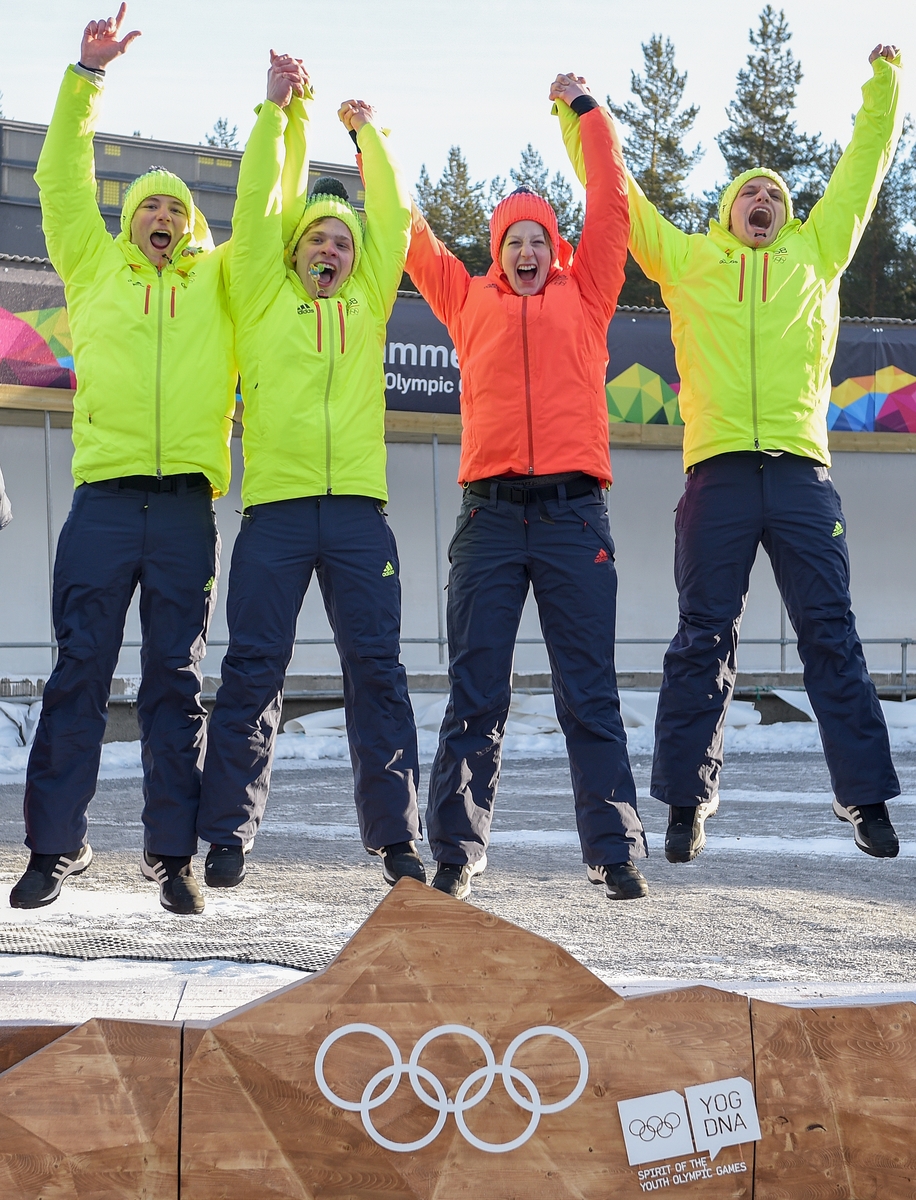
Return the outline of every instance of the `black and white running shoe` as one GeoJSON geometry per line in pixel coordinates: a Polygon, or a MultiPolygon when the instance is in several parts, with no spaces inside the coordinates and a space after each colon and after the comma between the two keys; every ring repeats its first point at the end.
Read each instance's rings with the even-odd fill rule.
{"type": "Polygon", "coordinates": [[[833,812],[839,820],[850,823],[853,827],[855,843],[859,849],[873,857],[884,858],[896,858],[899,852],[899,841],[889,816],[886,803],[846,807],[834,797],[833,804],[833,812]]]}
{"type": "Polygon", "coordinates": [[[91,863],[93,856],[92,848],[88,844],[75,851],[58,854],[31,854],[27,870],[11,890],[9,900],[11,907],[24,909],[43,907],[53,902],[59,894],[63,882],[67,877],[82,873],[91,863]]]}
{"type": "Polygon", "coordinates": [[[604,884],[607,898],[613,900],[628,900],[642,898],[648,895],[649,889],[645,878],[632,862],[595,866],[587,866],[587,879],[594,885],[604,884]]]}
{"type": "Polygon", "coordinates": [[[432,888],[460,900],[466,899],[469,895],[471,890],[471,881],[474,877],[483,873],[487,865],[487,859],[485,854],[480,861],[470,864],[438,863],[436,874],[432,883],[432,888]]]}
{"type": "Polygon", "coordinates": [[[205,882],[208,887],[217,888],[229,888],[237,886],[244,880],[246,873],[245,857],[253,845],[253,840],[244,844],[237,842],[231,845],[221,844],[211,844],[205,863],[205,882]]]}
{"type": "Polygon", "coordinates": [[[378,850],[369,850],[369,854],[374,854],[381,858],[384,879],[391,887],[401,878],[411,878],[426,884],[426,874],[424,866],[413,841],[391,844],[378,850]]]}
{"type": "Polygon", "coordinates": [[[669,806],[669,820],[665,841],[665,858],[672,863],[683,863],[690,862],[698,856],[706,845],[705,820],[715,814],[719,806],[719,797],[717,795],[710,800],[694,806],[669,806]]]}
{"type": "Polygon", "coordinates": [[[205,902],[191,868],[191,856],[161,856],[145,851],[141,858],[141,872],[144,877],[160,885],[160,902],[163,908],[172,913],[180,915],[198,915],[204,910],[205,902]]]}

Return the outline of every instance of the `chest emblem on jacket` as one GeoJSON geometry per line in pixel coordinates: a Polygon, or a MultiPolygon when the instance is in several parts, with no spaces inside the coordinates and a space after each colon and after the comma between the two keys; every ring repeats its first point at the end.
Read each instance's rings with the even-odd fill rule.
{"type": "Polygon", "coordinates": [[[297,308],[297,314],[300,315],[312,314],[314,311],[314,307],[306,302],[302,302],[297,308]]]}

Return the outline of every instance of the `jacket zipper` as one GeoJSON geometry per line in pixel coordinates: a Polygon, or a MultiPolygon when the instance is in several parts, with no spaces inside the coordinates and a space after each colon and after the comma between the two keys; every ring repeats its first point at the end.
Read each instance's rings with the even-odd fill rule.
{"type": "Polygon", "coordinates": [[[316,333],[317,345],[317,351],[320,353],[322,349],[322,318],[321,314],[320,301],[316,298],[317,331],[316,333]]]}
{"type": "Polygon", "coordinates": [[[340,335],[340,350],[342,356],[345,352],[345,325],[342,304],[338,300],[337,305],[339,321],[340,335]]]}
{"type": "Polygon", "coordinates": [[[149,310],[151,289],[151,285],[147,284],[145,292],[144,315],[149,315],[149,310]]]}
{"type": "Polygon", "coordinates": [[[740,257],[740,268],[739,285],[738,302],[743,303],[744,291],[745,274],[746,266],[745,255],[743,253],[740,257]]]}
{"type": "Polygon", "coordinates": [[[530,372],[527,320],[527,309],[528,297],[522,297],[522,331],[527,422],[528,440],[528,454],[529,460],[527,474],[534,475],[534,467],[533,424],[532,418],[530,372]]]}
{"type": "Polygon", "coordinates": [[[750,355],[751,377],[752,419],[753,424],[754,446],[755,450],[760,450],[758,422],[756,343],[756,311],[757,291],[756,287],[757,267],[757,255],[755,250],[752,255],[751,303],[750,312],[750,355]]]}
{"type": "Polygon", "coordinates": [[[162,479],[161,458],[161,386],[162,364],[162,347],[163,331],[164,287],[161,269],[157,268],[158,282],[158,316],[155,397],[155,433],[156,455],[156,475],[158,479],[162,479]]]}
{"type": "MultiPolygon", "coordinates": [[[[329,362],[324,401],[326,444],[326,494],[332,494],[331,468],[331,434],[329,400],[334,370],[334,347],[333,338],[329,338],[328,342],[329,362]]],[[[320,300],[316,300],[316,305],[319,315],[319,351],[321,342],[320,335],[321,326],[320,313],[320,300]]]]}
{"type": "Polygon", "coordinates": [[[768,252],[765,252],[763,262],[762,295],[762,303],[766,303],[767,297],[768,264],[768,252]]]}
{"type": "Polygon", "coordinates": [[[171,318],[175,318],[176,306],[176,288],[171,286],[170,309],[170,314],[171,318]]]}

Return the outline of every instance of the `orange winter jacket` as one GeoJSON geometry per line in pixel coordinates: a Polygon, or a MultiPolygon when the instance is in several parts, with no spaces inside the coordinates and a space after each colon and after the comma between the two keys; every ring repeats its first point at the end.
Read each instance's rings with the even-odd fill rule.
{"type": "Polygon", "coordinates": [[[493,263],[486,276],[471,277],[463,264],[436,238],[423,217],[415,210],[406,270],[452,338],[461,368],[463,429],[459,476],[461,483],[502,475],[541,475],[577,471],[611,482],[606,394],[607,330],[623,282],[629,232],[627,185],[617,134],[607,110],[597,107],[581,116],[581,140],[588,178],[585,225],[574,261],[555,261],[542,293],[525,298],[514,293],[498,263],[493,263]]]}

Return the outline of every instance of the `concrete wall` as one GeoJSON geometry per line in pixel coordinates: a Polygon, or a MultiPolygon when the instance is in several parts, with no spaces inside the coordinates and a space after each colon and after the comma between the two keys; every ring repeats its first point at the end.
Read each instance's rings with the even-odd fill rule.
{"type": "MultiPolygon", "coordinates": [[[[841,453],[836,456],[832,474],[843,500],[853,569],[853,600],[863,638],[916,638],[916,542],[912,512],[916,491],[916,456],[890,453],[841,453]]],[[[673,512],[683,485],[680,454],[675,450],[622,448],[613,452],[615,484],[608,499],[620,580],[618,637],[669,639],[676,625],[676,596],[672,580],[673,512]]],[[[0,426],[0,460],[14,508],[14,521],[0,536],[0,642],[49,640],[48,560],[45,491],[45,435],[42,427],[4,424],[0,426]]],[[[390,522],[399,542],[404,603],[403,637],[438,636],[432,446],[428,443],[389,444],[390,522]]],[[[761,552],[753,572],[750,597],[742,631],[745,638],[776,638],[780,632],[780,604],[766,555],[761,552]]],[[[227,638],[224,605],[231,549],[239,524],[241,444],[233,440],[234,480],[231,494],[216,504],[223,544],[223,571],[219,587],[219,605],[211,635],[213,642],[227,638]]],[[[50,430],[54,538],[65,520],[71,497],[69,428],[50,430]]],[[[457,484],[458,446],[439,445],[440,518],[443,561],[461,499],[457,484]]],[[[0,676],[46,677],[51,663],[48,649],[0,649],[0,676]]],[[[317,585],[312,584],[299,621],[299,638],[331,637],[317,585]]],[[[333,646],[297,646],[291,672],[334,671],[338,664],[333,646]]],[[[664,647],[620,645],[618,663],[622,670],[658,670],[664,647]]],[[[780,647],[745,645],[741,657],[742,669],[778,669],[780,647]]],[[[440,663],[437,646],[405,644],[403,658],[410,669],[434,668],[440,663]]],[[[869,665],[875,670],[900,670],[900,647],[867,646],[869,665]]],[[[546,670],[544,648],[521,645],[516,656],[517,670],[546,670]]],[[[519,634],[524,637],[539,637],[536,609],[529,600],[519,634]]],[[[124,649],[118,669],[120,675],[138,674],[138,650],[124,649]]],[[[216,675],[223,647],[211,646],[205,665],[206,674],[216,675]]],[[[128,617],[124,640],[140,640],[135,603],[128,617]]],[[[791,649],[786,664],[791,671],[800,665],[791,649]]]]}

